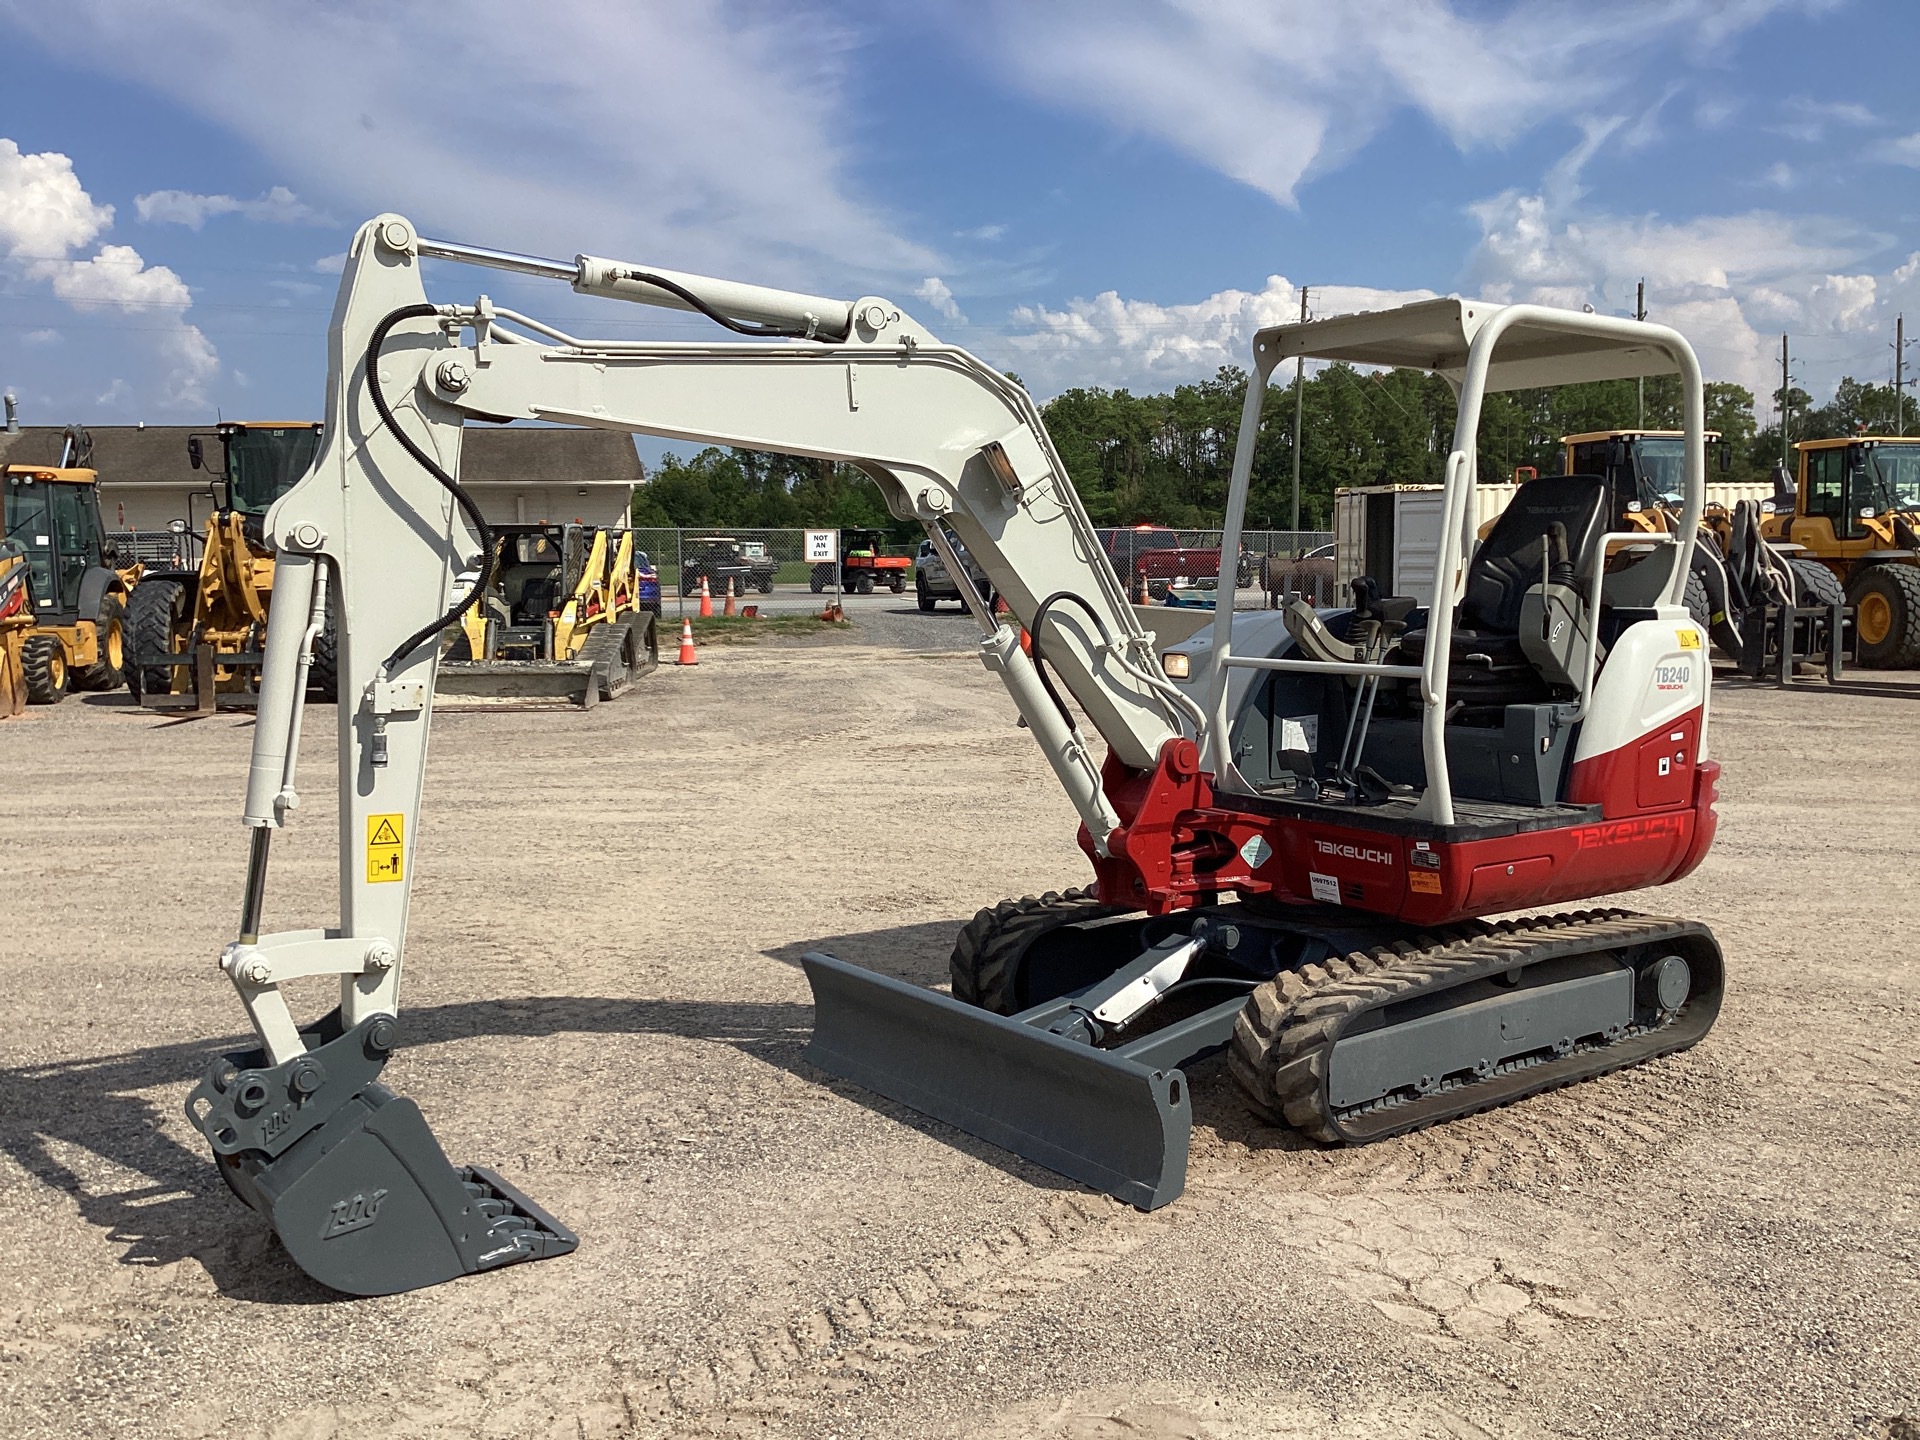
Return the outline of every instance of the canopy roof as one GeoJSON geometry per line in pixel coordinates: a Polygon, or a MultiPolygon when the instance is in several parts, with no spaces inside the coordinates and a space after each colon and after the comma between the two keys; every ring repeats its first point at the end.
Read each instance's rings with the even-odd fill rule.
{"type": "MultiPolygon", "coordinates": [[[[1301,356],[1374,367],[1408,367],[1437,372],[1457,382],[1463,377],[1472,340],[1489,319],[1507,307],[1482,301],[1443,298],[1376,312],[1365,312],[1262,329],[1255,337],[1256,355],[1264,369],[1301,356]]],[[[1653,338],[1660,327],[1572,311],[1552,311],[1548,317],[1517,321],[1499,340],[1488,375],[1486,390],[1497,391],[1676,373],[1678,366],[1653,338]],[[1612,334],[1593,333],[1598,325],[1616,331],[1612,334]]]]}

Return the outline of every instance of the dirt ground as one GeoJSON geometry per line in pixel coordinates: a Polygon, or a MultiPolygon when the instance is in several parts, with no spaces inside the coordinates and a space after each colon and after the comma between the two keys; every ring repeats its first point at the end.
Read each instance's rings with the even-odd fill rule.
{"type": "MultiPolygon", "coordinates": [[[[180,1108],[193,1077],[244,1023],[215,957],[234,931],[246,841],[237,820],[250,728],[244,717],[169,724],[102,696],[0,726],[0,1189],[11,1239],[0,1247],[0,1434],[26,1437],[756,1436],[1171,1440],[1175,1437],[1904,1436],[1920,1405],[1920,967],[1911,930],[1918,775],[1907,759],[1920,699],[1717,690],[1711,749],[1725,762],[1720,840],[1693,878],[1633,903],[1710,922],[1729,956],[1729,1000],[1716,1030],[1692,1053],[1357,1152],[1321,1152],[1249,1119],[1217,1059],[1193,1069],[1197,1126],[1187,1197],[1147,1216],[813,1071],[800,1057],[811,1014],[798,954],[816,946],[925,984],[942,982],[954,930],[982,903],[1084,880],[1070,811],[996,682],[967,657],[922,657],[850,643],[719,651],[588,713],[447,715],[437,723],[418,855],[403,1040],[385,1079],[420,1103],[453,1160],[495,1165],[582,1234],[577,1254],[389,1299],[345,1302],[307,1281],[220,1181],[180,1108]]],[[[310,722],[299,821],[275,847],[270,927],[322,925],[335,913],[330,725],[310,722]]]]}

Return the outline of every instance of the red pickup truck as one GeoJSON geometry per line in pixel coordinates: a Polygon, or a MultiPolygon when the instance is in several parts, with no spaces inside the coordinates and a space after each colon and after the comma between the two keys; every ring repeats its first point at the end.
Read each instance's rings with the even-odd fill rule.
{"type": "MultiPolygon", "coordinates": [[[[1179,531],[1158,524],[1099,530],[1100,537],[1119,577],[1131,595],[1137,591],[1141,578],[1145,578],[1150,595],[1158,598],[1176,582],[1200,586],[1218,580],[1222,556],[1217,544],[1209,548],[1182,545],[1179,531]]],[[[1235,585],[1248,586],[1252,576],[1250,560],[1243,545],[1236,564],[1235,585]]]]}

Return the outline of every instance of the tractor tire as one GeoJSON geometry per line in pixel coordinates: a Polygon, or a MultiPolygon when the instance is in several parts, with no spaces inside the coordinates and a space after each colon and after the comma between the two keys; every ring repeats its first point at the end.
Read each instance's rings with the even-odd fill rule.
{"type": "Polygon", "coordinates": [[[1684,593],[1684,604],[1690,616],[1703,632],[1711,632],[1711,604],[1704,581],[1697,572],[1689,572],[1684,593]]]}
{"type": "Polygon", "coordinates": [[[1859,661],[1868,668],[1899,669],[1920,667],[1920,567],[1901,564],[1875,564],[1854,576],[1845,593],[1854,608],[1859,661]]]}
{"type": "Polygon", "coordinates": [[[125,681],[124,666],[126,627],[126,609],[124,600],[117,593],[103,597],[95,624],[97,641],[95,663],[73,675],[73,687],[79,690],[104,692],[116,689],[125,681]]]}
{"type": "Polygon", "coordinates": [[[337,586],[329,585],[322,627],[315,638],[308,678],[309,688],[322,703],[337,703],[339,687],[339,648],[337,586]]]}
{"type": "Polygon", "coordinates": [[[1041,936],[1066,924],[1123,913],[1120,908],[1101,904],[1090,886],[1008,900],[980,911],[961,931],[949,961],[953,998],[1001,1015],[1012,1015],[1058,995],[1034,994],[1023,971],[1027,953],[1041,936]]]}
{"type": "Polygon", "coordinates": [[[67,694],[70,678],[65,651],[58,637],[51,634],[40,633],[28,636],[23,645],[22,662],[27,702],[34,705],[58,704],[67,694]]]}
{"type": "MultiPolygon", "coordinates": [[[[174,653],[173,637],[186,628],[191,600],[186,584],[179,580],[157,578],[145,580],[133,589],[126,624],[135,656],[174,653]]],[[[143,694],[168,694],[173,687],[172,667],[158,665],[126,666],[126,683],[137,702],[143,694]]]]}
{"type": "Polygon", "coordinates": [[[1846,603],[1845,592],[1838,579],[1827,566],[1817,561],[1804,559],[1789,559],[1788,564],[1795,579],[1797,603],[1800,607],[1827,606],[1846,603]]]}

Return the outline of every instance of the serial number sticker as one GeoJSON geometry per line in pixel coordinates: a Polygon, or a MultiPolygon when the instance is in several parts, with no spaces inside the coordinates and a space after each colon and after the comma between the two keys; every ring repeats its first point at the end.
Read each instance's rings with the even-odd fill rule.
{"type": "Polygon", "coordinates": [[[1696,650],[1701,648],[1701,640],[1697,630],[1690,628],[1684,628],[1677,631],[1679,644],[1682,649],[1696,650]]]}
{"type": "Polygon", "coordinates": [[[1411,870],[1409,874],[1409,887],[1412,892],[1427,894],[1440,894],[1442,890],[1441,877],[1437,874],[1423,870],[1411,870]]]}
{"type": "Polygon", "coordinates": [[[396,813],[368,815],[367,820],[367,883],[392,883],[404,880],[404,815],[396,813]]]}
{"type": "Polygon", "coordinates": [[[1340,887],[1337,877],[1316,872],[1309,872],[1310,888],[1313,899],[1321,903],[1340,904],[1340,887]]]}

